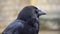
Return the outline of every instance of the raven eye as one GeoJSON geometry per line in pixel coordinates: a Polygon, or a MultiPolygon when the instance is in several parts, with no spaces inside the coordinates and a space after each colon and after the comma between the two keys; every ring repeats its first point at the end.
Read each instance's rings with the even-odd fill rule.
{"type": "Polygon", "coordinates": [[[35,9],[35,13],[39,13],[36,11],[35,9]]]}
{"type": "Polygon", "coordinates": [[[38,14],[38,9],[37,10],[36,8],[35,13],[38,14]]]}
{"type": "Polygon", "coordinates": [[[36,9],[35,12],[37,13],[36,9]]]}

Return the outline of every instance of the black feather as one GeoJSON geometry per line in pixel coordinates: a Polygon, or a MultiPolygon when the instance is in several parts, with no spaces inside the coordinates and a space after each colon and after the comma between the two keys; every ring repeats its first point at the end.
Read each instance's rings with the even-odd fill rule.
{"type": "Polygon", "coordinates": [[[39,15],[41,14],[37,13],[40,11],[36,11],[39,9],[37,7],[33,6],[27,6],[25,7],[24,7],[18,15],[17,19],[14,21],[9,25],[8,26],[2,33],[3,34],[38,34],[39,30],[39,15]]]}

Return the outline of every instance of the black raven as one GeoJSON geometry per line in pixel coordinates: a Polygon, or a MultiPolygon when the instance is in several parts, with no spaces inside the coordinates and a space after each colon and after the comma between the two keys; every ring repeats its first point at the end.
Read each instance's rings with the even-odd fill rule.
{"type": "Polygon", "coordinates": [[[38,7],[32,6],[27,6],[25,7],[24,7],[18,15],[17,19],[14,21],[9,25],[8,26],[2,33],[3,34],[38,34],[39,30],[39,16],[47,14],[45,13],[37,8],[38,7]]]}

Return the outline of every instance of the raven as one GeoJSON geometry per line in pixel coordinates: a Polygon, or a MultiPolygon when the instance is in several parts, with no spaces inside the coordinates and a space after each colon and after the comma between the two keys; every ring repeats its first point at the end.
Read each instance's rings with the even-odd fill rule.
{"type": "Polygon", "coordinates": [[[33,6],[27,6],[23,8],[18,15],[17,19],[14,21],[9,25],[8,26],[2,33],[3,34],[38,34],[39,30],[39,16],[43,15],[47,14],[46,13],[38,9],[37,7],[33,6]]]}

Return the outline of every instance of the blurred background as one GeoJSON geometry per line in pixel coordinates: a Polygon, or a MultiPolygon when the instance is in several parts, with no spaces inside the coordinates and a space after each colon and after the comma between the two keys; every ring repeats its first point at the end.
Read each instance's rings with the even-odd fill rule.
{"type": "Polygon", "coordinates": [[[33,5],[37,7],[42,10],[43,10],[48,14],[46,15],[40,16],[40,30],[39,34],[60,34],[60,0],[0,0],[0,33],[13,21],[16,19],[18,14],[22,8],[29,5],[33,5]]]}

